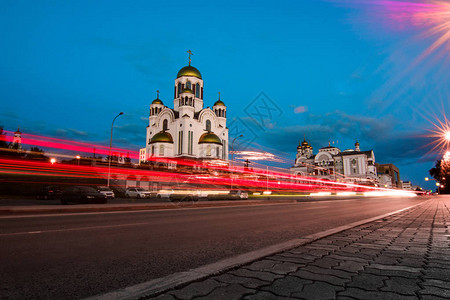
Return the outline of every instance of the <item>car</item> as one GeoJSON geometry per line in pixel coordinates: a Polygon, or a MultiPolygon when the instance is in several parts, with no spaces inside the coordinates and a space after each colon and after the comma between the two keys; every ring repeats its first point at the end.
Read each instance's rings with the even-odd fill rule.
{"type": "Polygon", "coordinates": [[[188,189],[180,189],[175,190],[169,189],[171,190],[161,190],[156,194],[157,198],[166,199],[167,199],[171,201],[190,201],[207,200],[208,194],[205,192],[200,190],[188,189]]]}
{"type": "Polygon", "coordinates": [[[102,194],[103,194],[108,198],[115,198],[115,195],[113,191],[108,187],[104,186],[101,186],[97,188],[97,191],[102,194]]]}
{"type": "Polygon", "coordinates": [[[129,187],[131,188],[127,188],[125,192],[125,197],[128,198],[150,198],[152,194],[150,191],[144,190],[143,188],[131,187],[133,188],[129,187]]]}
{"type": "Polygon", "coordinates": [[[104,204],[107,203],[107,197],[103,194],[98,192],[95,188],[91,187],[83,186],[72,186],[67,188],[62,192],[60,200],[62,204],[66,204],[70,202],[87,204],[96,203],[104,204]]]}
{"type": "Polygon", "coordinates": [[[237,190],[230,190],[228,197],[231,199],[248,199],[248,193],[247,191],[237,190]]]}
{"type": "Polygon", "coordinates": [[[36,196],[36,199],[52,200],[56,200],[60,199],[61,195],[61,189],[57,186],[49,185],[51,186],[45,186],[40,190],[36,196]]]}

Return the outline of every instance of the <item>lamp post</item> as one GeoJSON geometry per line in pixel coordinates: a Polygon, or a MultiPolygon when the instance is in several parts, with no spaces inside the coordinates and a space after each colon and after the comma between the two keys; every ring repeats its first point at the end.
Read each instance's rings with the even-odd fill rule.
{"type": "MultiPolygon", "coordinates": [[[[237,138],[243,137],[242,133],[241,135],[238,136],[234,138],[231,144],[231,159],[230,166],[232,166],[233,160],[233,156],[234,142],[235,142],[237,138]]],[[[230,188],[232,191],[233,183],[233,175],[231,175],[231,181],[230,179],[231,185],[230,183],[230,188]]],[[[231,171],[231,168],[230,169],[231,171]]]]}
{"type": "Polygon", "coordinates": [[[124,113],[122,112],[121,112],[113,119],[111,127],[110,143],[109,152],[109,157],[108,172],[107,185],[109,188],[110,184],[110,177],[111,159],[111,155],[112,141],[113,129],[114,123],[117,117],[118,117],[124,113]]]}
{"type": "Polygon", "coordinates": [[[76,158],[78,163],[77,163],[79,167],[80,163],[80,159],[81,159],[80,155],[77,155],[76,158]]]}
{"type": "Polygon", "coordinates": [[[438,180],[433,178],[425,177],[425,181],[433,180],[437,182],[436,183],[438,194],[440,194],[440,189],[441,185],[439,181],[438,180]]]}
{"type": "Polygon", "coordinates": [[[238,136],[233,139],[231,146],[231,161],[233,161],[233,153],[234,155],[233,151],[234,147],[234,142],[235,142],[237,138],[243,137],[242,133],[241,135],[238,136]]]}

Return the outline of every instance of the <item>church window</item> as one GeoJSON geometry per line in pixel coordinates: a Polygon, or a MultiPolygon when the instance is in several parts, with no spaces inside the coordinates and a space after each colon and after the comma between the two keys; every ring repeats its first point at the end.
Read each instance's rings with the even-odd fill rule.
{"type": "Polygon", "coordinates": [[[192,155],[193,153],[193,131],[188,131],[188,154],[192,155]]]}
{"type": "Polygon", "coordinates": [[[223,140],[223,144],[222,142],[223,146],[222,157],[225,161],[226,157],[226,153],[225,149],[227,149],[226,140],[223,140]]]}
{"type": "Polygon", "coordinates": [[[180,83],[178,83],[178,87],[177,98],[180,94],[182,89],[182,84],[180,83]]]}
{"type": "Polygon", "coordinates": [[[210,120],[206,120],[206,126],[205,127],[206,131],[210,132],[211,130],[211,121],[210,120]]]}
{"type": "Polygon", "coordinates": [[[195,97],[199,98],[200,90],[200,85],[197,83],[195,86],[195,97]]]}
{"type": "Polygon", "coordinates": [[[154,145],[152,146],[151,155],[153,156],[155,153],[155,146],[154,145]]]}
{"type": "Polygon", "coordinates": [[[189,81],[186,82],[186,86],[188,89],[192,89],[191,82],[189,81]]]}
{"type": "Polygon", "coordinates": [[[181,154],[183,153],[183,131],[179,131],[179,138],[178,153],[181,154]]]}
{"type": "Polygon", "coordinates": [[[163,124],[163,131],[169,130],[168,129],[168,120],[166,119],[164,119],[163,124]]]}
{"type": "Polygon", "coordinates": [[[192,98],[189,98],[189,106],[192,106],[192,98]]]}
{"type": "Polygon", "coordinates": [[[216,157],[219,158],[219,147],[216,147],[216,157]]]}
{"type": "Polygon", "coordinates": [[[159,154],[160,156],[164,156],[164,145],[160,145],[159,154]]]}

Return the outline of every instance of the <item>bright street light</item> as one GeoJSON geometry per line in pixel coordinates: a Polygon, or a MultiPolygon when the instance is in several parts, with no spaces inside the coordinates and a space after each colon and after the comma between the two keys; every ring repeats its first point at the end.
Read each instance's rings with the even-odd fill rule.
{"type": "Polygon", "coordinates": [[[50,161],[51,165],[52,164],[56,163],[56,159],[55,158],[51,158],[50,161]]]}
{"type": "Polygon", "coordinates": [[[450,131],[447,131],[445,134],[445,139],[448,141],[450,141],[450,131]]]}
{"type": "Polygon", "coordinates": [[[80,155],[77,155],[76,158],[78,162],[78,166],[80,163],[80,159],[81,159],[80,155]]]}
{"type": "Polygon", "coordinates": [[[112,141],[113,129],[114,123],[117,117],[118,117],[124,113],[122,112],[121,112],[113,119],[111,127],[110,143],[109,152],[109,156],[108,173],[107,185],[109,188],[110,184],[110,177],[111,159],[111,155],[112,141]]]}

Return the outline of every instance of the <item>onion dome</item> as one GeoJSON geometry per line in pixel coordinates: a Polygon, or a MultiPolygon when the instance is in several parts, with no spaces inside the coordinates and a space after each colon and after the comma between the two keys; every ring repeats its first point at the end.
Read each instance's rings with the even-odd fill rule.
{"type": "Polygon", "coordinates": [[[15,133],[16,134],[21,134],[20,129],[20,125],[15,133]]]}
{"type": "Polygon", "coordinates": [[[182,93],[189,93],[194,94],[192,90],[188,88],[184,88],[182,91],[182,93]]]}
{"type": "Polygon", "coordinates": [[[223,103],[220,99],[214,103],[214,106],[225,106],[224,101],[223,103]]]}
{"type": "Polygon", "coordinates": [[[150,143],[173,143],[173,139],[170,133],[163,131],[160,132],[154,135],[151,139],[150,143]]]}
{"type": "Polygon", "coordinates": [[[159,99],[158,98],[154,100],[153,101],[151,104],[159,104],[163,105],[163,102],[159,99]]]}
{"type": "Polygon", "coordinates": [[[163,103],[159,98],[159,90],[157,90],[157,98],[154,100],[153,100],[152,104],[159,104],[163,105],[163,103]]]}
{"type": "Polygon", "coordinates": [[[211,132],[207,132],[201,135],[199,140],[199,144],[206,143],[212,143],[222,145],[222,143],[219,137],[215,134],[211,132]]]}
{"type": "Polygon", "coordinates": [[[197,78],[202,79],[201,72],[200,74],[199,70],[194,67],[190,65],[188,65],[179,70],[178,75],[177,73],[177,78],[184,76],[196,77],[197,78]]]}

